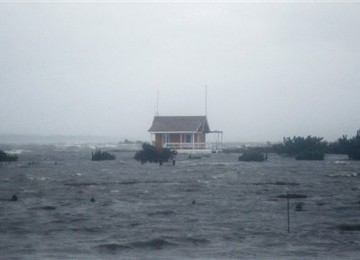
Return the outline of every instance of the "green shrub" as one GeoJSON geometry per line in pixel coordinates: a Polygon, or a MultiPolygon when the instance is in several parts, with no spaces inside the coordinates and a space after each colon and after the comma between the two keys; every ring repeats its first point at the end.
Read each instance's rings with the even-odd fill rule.
{"type": "Polygon", "coordinates": [[[93,161],[108,160],[115,160],[115,156],[113,154],[109,154],[111,153],[104,151],[103,153],[100,149],[93,152],[92,151],[92,156],[91,160],[93,161]]]}
{"type": "Polygon", "coordinates": [[[147,143],[143,143],[141,151],[136,152],[134,159],[141,162],[143,164],[147,162],[163,164],[163,162],[167,162],[175,157],[177,153],[176,151],[168,149],[169,148],[163,148],[159,149],[147,143]]]}

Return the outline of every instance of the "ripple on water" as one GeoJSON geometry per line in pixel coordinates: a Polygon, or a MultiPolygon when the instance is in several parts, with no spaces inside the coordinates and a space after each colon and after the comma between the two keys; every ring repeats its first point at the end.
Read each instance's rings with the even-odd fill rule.
{"type": "Polygon", "coordinates": [[[113,243],[109,243],[107,244],[103,244],[96,246],[96,249],[100,251],[102,253],[116,253],[116,252],[128,249],[131,249],[131,246],[123,244],[113,243]]]}
{"type": "Polygon", "coordinates": [[[46,205],[48,206],[36,207],[31,208],[31,209],[38,210],[56,210],[56,207],[54,206],[46,205]]]}
{"type": "Polygon", "coordinates": [[[64,153],[54,152],[46,148],[16,164],[4,164],[0,169],[0,245],[1,257],[5,259],[39,258],[74,259],[99,259],[127,257],[140,259],[156,255],[167,259],[196,257],[203,259],[213,258],[254,259],[269,258],[273,259],[304,258],[304,252],[311,253],[310,257],[357,259],[354,252],[358,253],[360,228],[358,218],[360,199],[360,164],[354,161],[349,165],[338,165],[325,158],[330,163],[316,162],[299,162],[289,158],[270,157],[266,164],[238,163],[237,156],[215,155],[192,164],[179,161],[175,167],[160,167],[150,164],[142,165],[132,160],[133,154],[127,153],[118,156],[127,162],[119,168],[120,163],[104,162],[94,164],[88,158],[90,149],[64,149],[64,153]],[[291,195],[291,234],[286,232],[287,217],[286,200],[291,195]],[[300,213],[293,210],[296,204],[305,200],[307,211],[300,213]],[[26,162],[40,160],[40,164],[29,166],[26,162]],[[17,202],[9,201],[14,193],[19,197],[17,202]],[[63,162],[61,166],[53,164],[54,160],[63,162]],[[103,166],[109,169],[106,173],[100,170],[103,166]],[[23,164],[26,169],[19,169],[19,164],[23,164]],[[29,245],[33,251],[24,250],[29,245]],[[94,195],[95,203],[89,201],[94,195]],[[42,156],[51,158],[43,161],[42,156]]]}
{"type": "Polygon", "coordinates": [[[110,243],[98,245],[95,248],[104,253],[114,253],[120,251],[132,249],[152,249],[157,250],[162,249],[166,247],[177,246],[177,244],[166,239],[162,238],[154,238],[154,239],[135,241],[128,243],[110,243]]]}
{"type": "Polygon", "coordinates": [[[174,211],[170,210],[167,210],[163,211],[158,211],[146,214],[149,216],[167,216],[174,215],[177,213],[174,211]]]}
{"type": "Polygon", "coordinates": [[[201,245],[208,244],[210,241],[208,239],[199,237],[180,237],[182,238],[178,238],[178,240],[185,243],[189,243],[193,245],[201,245]]]}

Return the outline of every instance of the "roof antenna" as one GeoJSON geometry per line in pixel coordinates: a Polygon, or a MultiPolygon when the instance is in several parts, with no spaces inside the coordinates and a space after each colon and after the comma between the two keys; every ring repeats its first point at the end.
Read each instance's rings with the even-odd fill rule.
{"type": "Polygon", "coordinates": [[[207,85],[205,85],[205,116],[207,116],[207,85]]]}
{"type": "Polygon", "coordinates": [[[159,116],[159,92],[157,89],[156,98],[156,111],[155,116],[159,116]]]}

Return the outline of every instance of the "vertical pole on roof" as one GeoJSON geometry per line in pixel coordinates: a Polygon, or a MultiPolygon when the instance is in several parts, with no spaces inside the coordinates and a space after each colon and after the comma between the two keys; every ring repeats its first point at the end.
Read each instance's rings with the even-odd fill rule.
{"type": "MultiPolygon", "coordinates": [[[[207,85],[205,85],[205,115],[207,118],[207,107],[208,99],[207,95],[208,97],[207,90],[207,85]]],[[[206,136],[204,132],[205,139],[204,142],[204,149],[206,149],[206,136]]]]}
{"type": "Polygon", "coordinates": [[[207,85],[205,85],[205,116],[207,116],[207,85]]]}
{"type": "Polygon", "coordinates": [[[156,116],[159,116],[159,92],[157,89],[156,98],[156,116]]]}

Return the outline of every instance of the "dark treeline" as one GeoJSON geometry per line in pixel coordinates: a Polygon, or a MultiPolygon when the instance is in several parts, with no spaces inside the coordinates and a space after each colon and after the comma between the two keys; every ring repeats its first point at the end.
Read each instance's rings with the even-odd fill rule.
{"type": "Polygon", "coordinates": [[[273,149],[276,153],[294,157],[298,160],[323,160],[326,150],[327,145],[325,141],[324,142],[322,137],[315,137],[309,136],[305,138],[303,137],[298,137],[294,136],[293,138],[288,137],[283,139],[283,143],[279,144],[273,145],[273,149]]]}
{"type": "Polygon", "coordinates": [[[317,137],[309,136],[305,138],[303,137],[298,137],[294,136],[293,138],[288,137],[283,139],[283,144],[276,144],[271,147],[272,152],[276,152],[276,153],[294,157],[298,160],[323,160],[325,154],[343,154],[348,155],[348,158],[352,160],[360,160],[360,130],[358,130],[356,135],[350,139],[345,135],[338,139],[334,142],[328,142],[324,141],[322,137],[317,137]]]}
{"type": "Polygon", "coordinates": [[[1,150],[0,151],[0,162],[5,162],[16,161],[18,160],[18,156],[16,155],[10,155],[1,150]]]}
{"type": "Polygon", "coordinates": [[[242,157],[238,160],[244,160],[248,158],[255,158],[256,156],[260,158],[261,154],[274,153],[292,157],[298,160],[323,160],[326,153],[327,154],[342,154],[347,155],[350,160],[360,160],[360,130],[358,130],[356,135],[350,138],[345,135],[333,142],[327,142],[321,137],[310,136],[304,137],[295,136],[291,138],[289,137],[284,137],[282,143],[270,145],[270,142],[267,146],[257,147],[246,147],[244,146],[240,148],[227,148],[222,151],[225,153],[241,153],[246,155],[242,157]]]}
{"type": "Polygon", "coordinates": [[[340,154],[344,154],[348,155],[349,159],[354,160],[360,160],[360,130],[359,128],[356,135],[349,139],[346,135],[342,136],[342,138],[339,138],[336,142],[330,143],[328,143],[327,148],[327,153],[340,154]]]}
{"type": "Polygon", "coordinates": [[[143,149],[135,153],[134,159],[141,162],[143,164],[147,162],[163,164],[163,162],[167,162],[170,160],[174,159],[177,153],[176,151],[171,150],[167,148],[163,148],[159,149],[154,146],[147,143],[143,143],[142,148],[143,149]]]}

